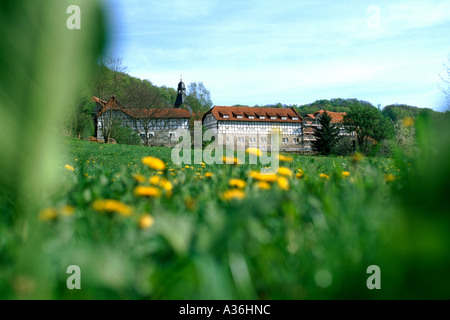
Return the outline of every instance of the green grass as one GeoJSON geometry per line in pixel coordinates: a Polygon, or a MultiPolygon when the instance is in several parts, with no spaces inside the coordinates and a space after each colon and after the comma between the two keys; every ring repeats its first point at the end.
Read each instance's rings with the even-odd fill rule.
{"type": "Polygon", "coordinates": [[[352,158],[293,156],[293,161],[280,163],[291,170],[294,176],[286,176],[290,187],[282,189],[277,182],[272,182],[270,190],[261,190],[249,172],[260,170],[261,165],[173,165],[170,160],[171,148],[100,144],[72,139],[60,140],[67,150],[58,157],[60,182],[45,199],[43,208],[53,208],[58,215],[39,220],[33,233],[36,242],[23,248],[7,236],[15,237],[10,231],[2,236],[4,249],[0,266],[3,271],[0,277],[3,298],[27,298],[36,296],[56,299],[359,299],[444,297],[449,290],[436,288],[437,280],[428,281],[426,286],[437,290],[432,294],[409,284],[409,263],[415,263],[419,277],[428,272],[433,261],[440,261],[440,276],[446,263],[445,244],[438,245],[448,237],[439,233],[433,224],[421,230],[420,239],[428,239],[429,244],[420,242],[416,249],[408,247],[411,236],[408,226],[413,220],[405,214],[404,193],[417,166],[411,159],[365,158],[356,162],[352,158]],[[160,184],[153,186],[162,191],[159,197],[141,197],[134,193],[137,186],[151,186],[149,179],[156,176],[170,183],[171,188],[165,190],[160,184]],[[102,212],[93,205],[96,200],[115,199],[132,209],[132,214],[125,216],[115,212],[102,212]],[[68,290],[66,286],[66,267],[75,264],[82,269],[82,290],[68,290]],[[371,265],[381,266],[383,290],[368,290],[366,269],[371,265]],[[225,199],[224,194],[231,178],[245,180],[244,199],[225,199]],[[164,172],[155,171],[142,163],[142,157],[155,156],[168,164],[164,172]],[[154,222],[150,229],[139,228],[139,218],[145,214],[150,214],[154,222]],[[417,264],[417,253],[426,254],[430,248],[434,260],[421,260],[424,265],[417,264]],[[65,205],[75,210],[69,215],[63,215],[65,205]],[[28,268],[30,260],[41,268],[28,268]],[[135,175],[141,175],[146,181],[137,182],[135,175]],[[348,178],[342,175],[343,170],[349,172],[348,178]],[[73,166],[74,170],[68,170],[65,165],[73,166]],[[300,168],[304,175],[296,176],[300,168]],[[212,178],[204,175],[212,172],[212,178]]]}

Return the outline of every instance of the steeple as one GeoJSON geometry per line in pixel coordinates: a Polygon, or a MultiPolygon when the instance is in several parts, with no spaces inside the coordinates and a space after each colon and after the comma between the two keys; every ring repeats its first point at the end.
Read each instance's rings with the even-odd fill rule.
{"type": "Polygon", "coordinates": [[[177,97],[174,106],[174,108],[180,108],[181,105],[185,103],[186,88],[184,83],[182,82],[182,78],[180,78],[180,82],[178,84],[177,93],[177,97]]]}

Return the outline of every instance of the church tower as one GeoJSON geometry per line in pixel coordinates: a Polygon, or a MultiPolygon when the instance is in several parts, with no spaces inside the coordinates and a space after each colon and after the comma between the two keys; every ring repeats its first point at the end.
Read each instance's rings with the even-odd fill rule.
{"type": "Polygon", "coordinates": [[[174,108],[178,108],[185,103],[186,92],[186,88],[184,82],[183,84],[182,79],[180,79],[180,81],[178,85],[177,93],[177,97],[175,102],[174,104],[174,108]]]}

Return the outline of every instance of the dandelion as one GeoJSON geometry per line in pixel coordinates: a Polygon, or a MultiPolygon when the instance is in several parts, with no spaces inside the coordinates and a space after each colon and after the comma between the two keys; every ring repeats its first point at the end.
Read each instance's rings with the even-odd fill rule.
{"type": "Polygon", "coordinates": [[[279,187],[283,190],[288,191],[289,189],[289,182],[283,175],[282,177],[278,177],[277,179],[277,183],[279,187]]]}
{"type": "Polygon", "coordinates": [[[341,174],[343,178],[346,178],[350,176],[350,172],[347,171],[343,171],[341,174]]]}
{"type": "Polygon", "coordinates": [[[292,162],[293,160],[293,158],[289,156],[278,155],[278,159],[283,162],[292,162]]]}
{"type": "Polygon", "coordinates": [[[139,183],[144,183],[146,179],[142,174],[134,174],[133,177],[133,179],[139,183]]]}
{"type": "Polygon", "coordinates": [[[53,220],[57,218],[57,212],[56,208],[52,207],[50,207],[42,210],[39,215],[39,219],[45,221],[53,220]]]}
{"type": "Polygon", "coordinates": [[[324,173],[320,173],[319,177],[323,179],[329,180],[329,176],[328,175],[324,173]]]}
{"type": "Polygon", "coordinates": [[[364,158],[364,157],[361,153],[356,153],[352,156],[351,161],[355,163],[362,161],[364,158]]]}
{"type": "Polygon", "coordinates": [[[154,223],[154,218],[149,214],[144,214],[142,215],[141,215],[138,221],[138,225],[140,229],[149,229],[154,223]]]}
{"type": "Polygon", "coordinates": [[[259,150],[259,149],[255,147],[250,147],[252,148],[247,148],[246,153],[251,154],[249,155],[254,155],[260,157],[258,156],[262,156],[262,154],[261,150],[259,150]]]}
{"type": "Polygon", "coordinates": [[[152,176],[149,180],[149,182],[153,185],[159,185],[161,181],[161,177],[159,176],[152,176]]]}
{"type": "Polygon", "coordinates": [[[74,214],[75,210],[76,209],[72,206],[67,205],[65,206],[61,206],[63,207],[59,208],[59,213],[64,216],[70,216],[74,214]]]}
{"type": "Polygon", "coordinates": [[[186,166],[185,164],[185,168],[188,169],[191,167],[187,165],[186,166]]]}
{"type": "Polygon", "coordinates": [[[292,171],[289,168],[285,167],[279,167],[278,171],[278,175],[279,174],[283,176],[289,176],[289,177],[293,175],[292,171]]]}
{"type": "Polygon", "coordinates": [[[67,169],[69,171],[74,171],[74,167],[67,164],[65,165],[65,169],[67,169]]]}
{"type": "Polygon", "coordinates": [[[123,216],[128,216],[132,214],[132,208],[128,206],[120,201],[112,199],[107,199],[103,200],[96,200],[92,205],[93,209],[100,212],[114,212],[118,213],[123,216]]]}
{"type": "Polygon", "coordinates": [[[223,193],[223,199],[227,201],[229,201],[234,199],[238,199],[239,200],[244,198],[245,196],[245,192],[241,190],[237,189],[229,189],[223,193]]]}
{"type": "Polygon", "coordinates": [[[203,175],[207,178],[211,178],[213,175],[213,173],[209,172],[207,172],[203,175]]]}
{"type": "Polygon", "coordinates": [[[165,163],[161,160],[157,158],[149,156],[142,158],[142,163],[146,165],[152,169],[159,171],[163,171],[167,168],[166,167],[165,163]]]}
{"type": "Polygon", "coordinates": [[[166,191],[166,193],[170,196],[172,193],[173,186],[171,182],[165,179],[163,179],[160,184],[161,188],[166,191]]]}
{"type": "Polygon", "coordinates": [[[240,179],[230,179],[229,182],[230,187],[235,187],[241,189],[245,188],[246,184],[246,182],[240,179]]]}
{"type": "Polygon", "coordinates": [[[300,179],[301,178],[304,176],[304,171],[302,169],[298,168],[297,170],[298,172],[296,174],[296,178],[300,179]]]}
{"type": "Polygon", "coordinates": [[[240,164],[240,160],[238,158],[234,157],[227,157],[225,155],[222,159],[223,163],[228,164],[240,164]]]}
{"type": "Polygon", "coordinates": [[[395,180],[395,176],[391,173],[388,173],[390,174],[386,174],[384,177],[384,180],[387,182],[391,182],[395,180]]]}
{"type": "Polygon", "coordinates": [[[268,182],[260,181],[257,185],[259,189],[268,190],[271,188],[270,184],[268,182]]]}
{"type": "Polygon", "coordinates": [[[161,193],[160,190],[154,187],[143,186],[139,186],[135,188],[134,191],[135,196],[150,197],[160,197],[161,193]]]}
{"type": "Polygon", "coordinates": [[[249,175],[252,179],[259,181],[268,182],[273,182],[277,180],[277,175],[275,174],[262,174],[259,172],[255,171],[251,171],[249,175]]]}

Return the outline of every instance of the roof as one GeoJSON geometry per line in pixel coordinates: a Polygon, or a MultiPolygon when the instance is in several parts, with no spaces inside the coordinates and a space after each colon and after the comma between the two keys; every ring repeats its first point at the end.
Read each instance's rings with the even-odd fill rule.
{"type": "MultiPolygon", "coordinates": [[[[316,118],[318,114],[322,115],[326,111],[327,113],[331,118],[331,123],[343,123],[344,121],[344,116],[347,114],[344,112],[333,112],[327,111],[323,109],[320,110],[315,112],[313,118],[316,118]]],[[[310,114],[309,116],[311,116],[310,114]]]]}
{"type": "Polygon", "coordinates": [[[259,122],[302,122],[302,118],[294,108],[274,108],[252,107],[237,107],[219,106],[215,106],[204,114],[203,121],[208,114],[211,114],[219,121],[223,120],[259,122]],[[271,119],[271,117],[275,117],[277,119],[271,119]],[[260,118],[264,116],[264,120],[260,118]]]}
{"type": "Polygon", "coordinates": [[[140,118],[191,118],[191,115],[189,111],[184,109],[158,108],[126,108],[121,106],[113,95],[107,102],[98,98],[94,96],[92,100],[101,105],[101,110],[97,111],[97,116],[100,116],[100,114],[108,110],[114,110],[121,111],[133,118],[139,119],[140,118]]]}

